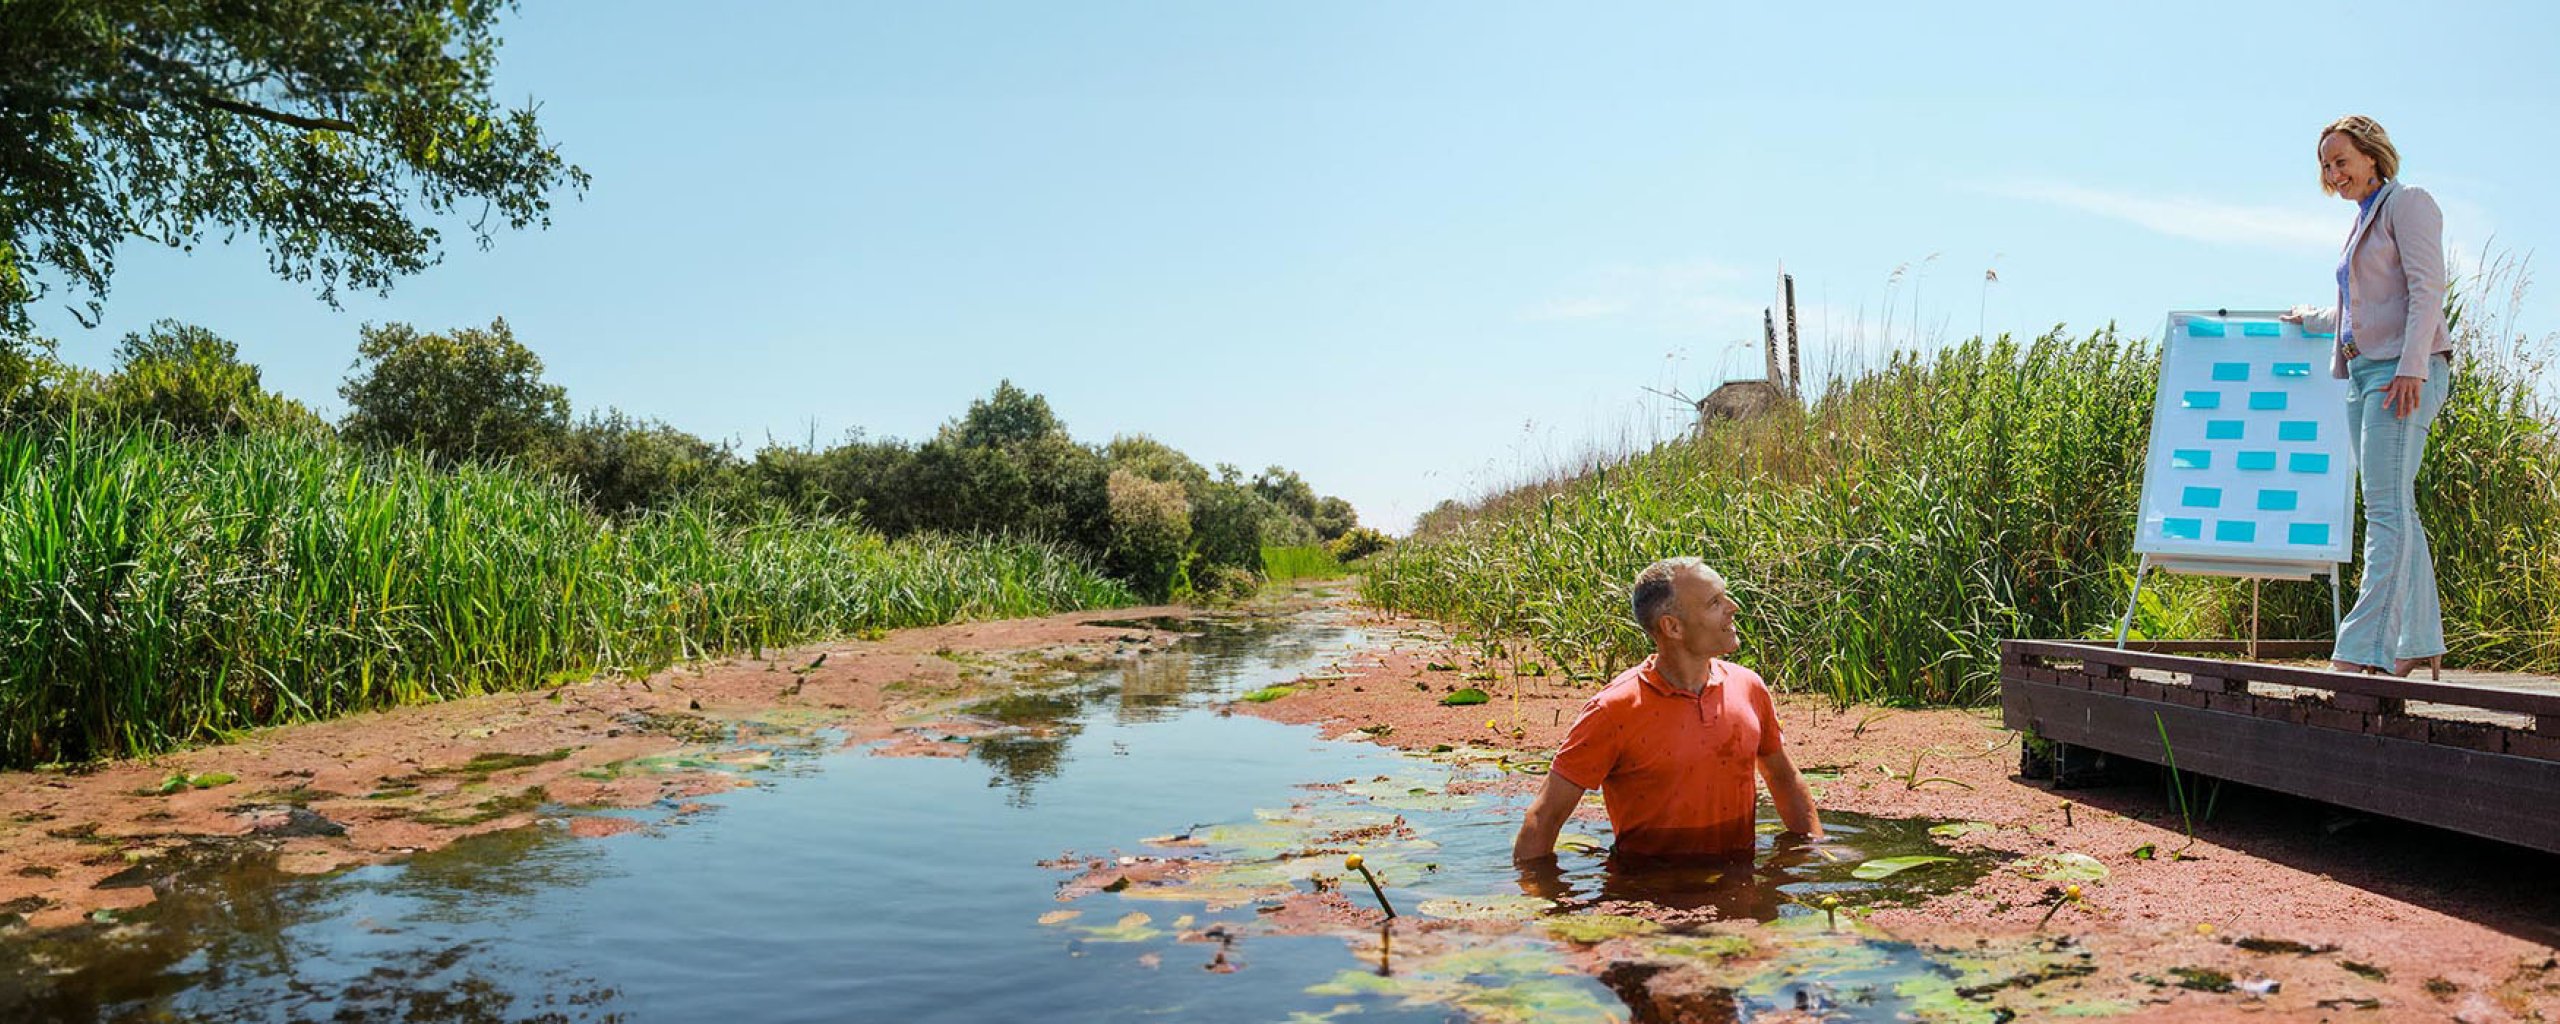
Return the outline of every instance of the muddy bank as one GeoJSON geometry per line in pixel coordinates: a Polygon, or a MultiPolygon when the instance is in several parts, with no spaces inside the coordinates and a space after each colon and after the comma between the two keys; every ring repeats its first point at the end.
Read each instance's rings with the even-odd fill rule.
{"type": "MultiPolygon", "coordinates": [[[[2001,728],[1996,710],[1835,709],[1817,698],[1781,696],[1780,713],[1795,763],[1807,772],[1823,810],[1973,823],[1948,829],[1950,846],[1992,854],[2007,865],[1960,889],[1911,906],[1847,909],[1879,938],[1941,950],[2061,941],[2102,967],[2069,982],[2083,1000],[2147,1012],[2173,1008],[2183,1018],[2546,1020],[2560,1018],[2560,888],[2549,884],[2560,858],[2332,810],[2271,794],[2201,788],[2183,816],[2155,771],[2124,771],[2113,784],[2061,791],[2018,777],[2018,738],[2001,728]],[[2054,865],[2093,862],[2074,900],[2054,865]]],[[[1492,652],[1479,642],[1461,644],[1430,622],[1373,616],[1364,623],[1393,641],[1301,681],[1283,698],[1238,706],[1242,711],[1417,752],[1488,747],[1529,764],[1551,756],[1576,711],[1601,681],[1567,679],[1532,652],[1492,652]],[[1484,704],[1445,707],[1440,700],[1467,687],[1485,692],[1484,704]]],[[[1642,1011],[1658,1006],[1666,1019],[1709,1019],[1715,980],[1688,964],[1616,960],[1600,949],[1587,962],[1642,1011]]],[[[1542,781],[1532,770],[1485,783],[1525,800],[1542,781]]],[[[1573,828],[1606,827],[1596,798],[1579,810],[1573,828]]],[[[1637,909],[1637,915],[1677,922],[1681,914],[1637,909]]]]}
{"type": "Polygon", "coordinates": [[[1178,635],[1135,625],[1095,625],[1185,612],[1175,608],[1140,608],[933,627],[682,667],[641,679],[590,680],[553,689],[486,696],[248,733],[232,743],[161,757],[60,770],[0,773],[0,929],[15,920],[39,928],[114,918],[117,911],[150,902],[163,878],[209,850],[248,844],[277,851],[287,872],[319,873],[440,848],[466,836],[526,826],[542,816],[562,817],[573,836],[598,837],[642,827],[628,818],[577,813],[664,804],[688,814],[690,798],[747,784],[762,739],[823,737],[845,746],[887,740],[893,753],[953,754],[968,734],[1001,724],[937,717],[932,711],[1025,682],[1060,677],[1174,643],[1178,635]]]}

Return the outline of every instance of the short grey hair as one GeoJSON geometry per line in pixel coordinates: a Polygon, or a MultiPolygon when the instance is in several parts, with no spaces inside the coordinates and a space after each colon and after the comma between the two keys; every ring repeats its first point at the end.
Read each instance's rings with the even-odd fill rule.
{"type": "Polygon", "coordinates": [[[1708,577],[1721,579],[1720,575],[1696,556],[1683,556],[1659,560],[1649,565],[1638,574],[1631,589],[1631,609],[1637,624],[1648,636],[1653,634],[1656,622],[1666,611],[1673,595],[1673,580],[1683,569],[1693,569],[1708,577]]]}

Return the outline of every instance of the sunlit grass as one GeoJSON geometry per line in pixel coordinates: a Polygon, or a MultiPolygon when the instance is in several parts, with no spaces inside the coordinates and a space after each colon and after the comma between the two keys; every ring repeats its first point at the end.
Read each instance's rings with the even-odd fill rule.
{"type": "Polygon", "coordinates": [[[643,672],[683,659],[876,629],[1129,603],[1128,590],[1048,544],[923,536],[891,543],[850,523],[775,516],[744,519],[686,506],[617,524],[588,513],[562,485],[497,467],[449,467],[304,437],[259,435],[193,442],[71,425],[50,432],[0,431],[0,766],[164,750],[242,729],[398,704],[531,687],[601,672],[643,672]]]}
{"type": "Polygon", "coordinates": [[[1348,575],[1348,570],[1322,545],[1295,547],[1263,546],[1261,554],[1265,578],[1272,583],[1286,583],[1298,580],[1319,580],[1339,578],[1348,575]]]}

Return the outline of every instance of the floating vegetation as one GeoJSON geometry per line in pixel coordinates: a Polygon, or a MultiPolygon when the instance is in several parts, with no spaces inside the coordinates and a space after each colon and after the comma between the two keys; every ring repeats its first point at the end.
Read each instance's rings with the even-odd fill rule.
{"type": "Polygon", "coordinates": [[[1560,941],[1588,945],[1625,937],[1654,934],[1663,931],[1663,926],[1656,921],[1632,916],[1593,914],[1549,918],[1541,923],[1548,935],[1560,941]]]}
{"type": "Polygon", "coordinates": [[[1440,699],[1439,703],[1445,706],[1465,706],[1485,704],[1491,700],[1490,696],[1485,690],[1474,687],[1467,687],[1448,694],[1440,699]]]}
{"type": "Polygon", "coordinates": [[[2107,878],[2110,872],[2102,863],[2087,855],[2075,852],[2062,852],[2036,855],[2019,861],[2016,867],[2028,877],[2045,881],[2093,881],[2107,878]]]}
{"type": "Polygon", "coordinates": [[[1297,692],[1297,687],[1283,684],[1265,687],[1242,694],[1239,698],[1244,701],[1258,703],[1265,703],[1277,700],[1297,692]]]}
{"type": "Polygon", "coordinates": [[[1913,855],[1871,859],[1860,864],[1850,872],[1857,879],[1871,881],[1884,879],[1905,871],[1934,864],[1953,862],[1955,858],[1935,855],[1913,855]]]}
{"type": "Polygon", "coordinates": [[[236,776],[228,773],[213,772],[200,774],[172,773],[161,781],[151,792],[157,795],[168,795],[191,789],[206,789],[228,784],[236,781],[236,776]]]}

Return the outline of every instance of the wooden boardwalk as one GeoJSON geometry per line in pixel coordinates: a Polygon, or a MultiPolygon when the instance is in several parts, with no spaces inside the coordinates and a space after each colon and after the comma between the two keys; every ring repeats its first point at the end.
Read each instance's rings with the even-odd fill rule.
{"type": "Polygon", "coordinates": [[[2326,642],[2270,641],[2256,645],[2260,659],[2319,659],[2302,666],[2247,659],[2243,641],[2145,642],[2125,647],[2079,642],[2021,640],[2003,642],[2002,697],[2005,724],[2039,738],[2158,764],[2173,756],[2181,772],[2215,777],[2560,854],[2560,677],[2448,670],[2443,680],[2335,673],[2325,669],[2326,642]]]}

